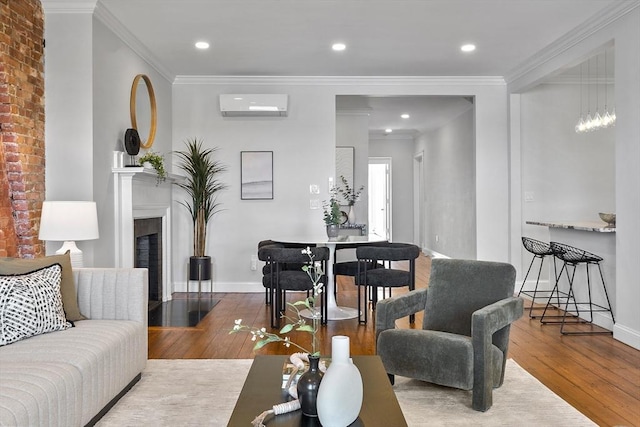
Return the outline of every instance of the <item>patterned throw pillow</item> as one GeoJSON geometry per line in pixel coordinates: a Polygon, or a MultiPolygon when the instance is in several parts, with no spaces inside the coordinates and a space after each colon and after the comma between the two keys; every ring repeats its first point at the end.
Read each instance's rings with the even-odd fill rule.
{"type": "Polygon", "coordinates": [[[62,295],[63,307],[65,311],[66,318],[71,321],[83,320],[87,319],[79,311],[76,288],[71,264],[69,250],[65,254],[55,255],[32,259],[6,258],[0,258],[0,275],[21,274],[29,273],[38,269],[58,263],[62,266],[62,275],[60,289],[62,295]]]}
{"type": "Polygon", "coordinates": [[[8,275],[0,275],[0,347],[29,337],[49,332],[67,329],[72,326],[65,318],[60,290],[61,274],[61,264],[52,265],[26,274],[8,275]]]}

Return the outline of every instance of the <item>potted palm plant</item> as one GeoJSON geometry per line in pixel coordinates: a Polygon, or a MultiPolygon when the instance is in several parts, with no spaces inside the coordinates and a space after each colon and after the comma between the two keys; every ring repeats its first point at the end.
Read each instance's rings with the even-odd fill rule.
{"type": "Polygon", "coordinates": [[[193,254],[190,258],[189,267],[189,280],[211,280],[211,257],[205,254],[206,247],[207,227],[208,223],[215,213],[219,212],[220,204],[217,200],[218,193],[228,187],[219,179],[219,175],[226,170],[226,166],[214,158],[214,154],[217,148],[202,148],[202,140],[194,138],[185,141],[186,149],[175,152],[179,160],[177,165],[186,175],[186,179],[175,184],[187,192],[188,197],[185,201],[180,203],[187,208],[192,218],[194,238],[193,254]]]}

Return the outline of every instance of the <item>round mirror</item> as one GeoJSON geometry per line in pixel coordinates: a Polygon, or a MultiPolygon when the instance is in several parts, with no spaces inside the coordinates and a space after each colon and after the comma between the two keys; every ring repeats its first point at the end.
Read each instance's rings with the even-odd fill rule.
{"type": "Polygon", "coordinates": [[[130,103],[130,108],[131,126],[138,131],[140,138],[140,147],[145,148],[150,148],[154,141],[156,130],[156,124],[157,118],[155,94],[150,79],[145,74],[140,74],[135,77],[131,88],[130,103]]]}

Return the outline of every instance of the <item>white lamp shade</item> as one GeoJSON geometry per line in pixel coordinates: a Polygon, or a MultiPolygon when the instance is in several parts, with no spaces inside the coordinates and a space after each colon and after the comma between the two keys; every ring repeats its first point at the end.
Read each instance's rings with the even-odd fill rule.
{"type": "Polygon", "coordinates": [[[99,234],[96,203],[91,201],[43,201],[39,237],[40,240],[49,241],[70,241],[91,240],[99,238],[99,234]]]}

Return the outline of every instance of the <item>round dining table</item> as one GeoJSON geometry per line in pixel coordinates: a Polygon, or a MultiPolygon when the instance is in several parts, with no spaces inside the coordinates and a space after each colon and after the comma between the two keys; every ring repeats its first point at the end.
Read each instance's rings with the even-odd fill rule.
{"type": "Polygon", "coordinates": [[[365,236],[346,235],[333,238],[329,238],[325,235],[318,235],[271,238],[274,242],[286,244],[305,244],[329,247],[330,257],[327,266],[326,276],[328,283],[325,284],[325,292],[327,292],[327,320],[343,320],[356,318],[359,314],[356,308],[338,306],[335,297],[335,286],[333,266],[335,258],[336,247],[342,245],[362,244],[362,245],[387,242],[386,238],[373,234],[365,236]]]}

